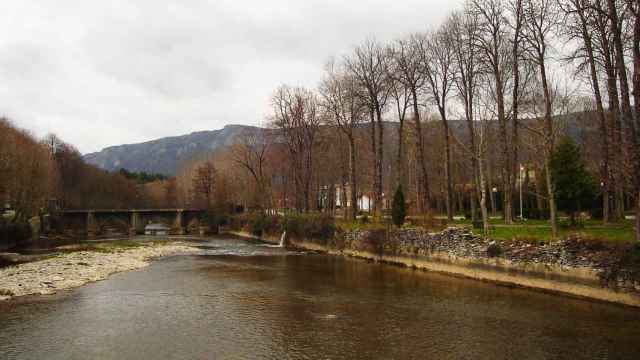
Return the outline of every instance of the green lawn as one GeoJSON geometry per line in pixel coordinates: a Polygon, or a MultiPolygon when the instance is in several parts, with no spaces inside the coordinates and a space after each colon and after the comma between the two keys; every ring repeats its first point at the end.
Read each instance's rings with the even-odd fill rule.
{"type": "MultiPolygon", "coordinates": [[[[518,222],[511,225],[505,225],[503,221],[499,219],[492,219],[489,236],[496,240],[508,241],[511,240],[524,240],[536,242],[547,242],[552,240],[551,231],[551,227],[547,220],[529,220],[525,222],[518,222]]],[[[560,226],[559,233],[559,238],[566,238],[571,235],[578,235],[585,239],[600,240],[616,242],[631,242],[635,241],[635,233],[632,221],[625,220],[619,223],[603,225],[601,222],[590,220],[585,222],[583,228],[569,228],[565,226],[560,226]]],[[[469,221],[459,221],[455,224],[466,225],[470,225],[469,221]]]]}
{"type": "MultiPolygon", "coordinates": [[[[576,234],[585,239],[622,243],[635,241],[634,220],[625,220],[615,223],[604,225],[598,220],[584,220],[581,228],[571,228],[567,227],[568,219],[564,218],[559,221],[559,238],[563,239],[576,234]]],[[[551,228],[547,220],[536,220],[516,221],[511,225],[506,225],[502,218],[491,218],[490,223],[490,230],[489,237],[496,240],[503,241],[520,240],[529,241],[533,243],[552,241],[551,228]]],[[[424,226],[435,231],[440,230],[447,226],[454,225],[472,227],[471,220],[456,220],[449,222],[441,218],[433,224],[427,225],[420,224],[420,217],[410,217],[405,226],[424,226]]],[[[344,230],[364,229],[362,230],[386,229],[386,223],[376,223],[372,221],[365,224],[358,222],[338,221],[337,225],[344,230]]],[[[475,233],[482,234],[482,229],[474,229],[475,233]]]]}

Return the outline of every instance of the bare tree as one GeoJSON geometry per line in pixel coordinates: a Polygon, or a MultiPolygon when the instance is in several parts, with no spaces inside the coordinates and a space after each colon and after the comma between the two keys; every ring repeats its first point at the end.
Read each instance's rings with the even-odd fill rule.
{"type": "Polygon", "coordinates": [[[595,31],[593,39],[595,53],[597,54],[596,58],[605,71],[608,103],[608,132],[607,130],[608,142],[611,148],[609,163],[611,167],[611,172],[608,179],[609,191],[614,193],[613,213],[610,218],[619,220],[623,217],[624,209],[624,200],[623,187],[624,177],[622,156],[614,156],[614,154],[621,154],[623,150],[622,131],[620,111],[620,98],[617,83],[617,77],[614,56],[613,43],[609,29],[609,18],[601,0],[593,0],[589,3],[592,10],[592,23],[595,31]]]}
{"type": "MultiPolygon", "coordinates": [[[[640,132],[640,4],[636,1],[632,0],[628,0],[628,5],[633,16],[634,23],[633,28],[633,34],[632,49],[634,70],[633,79],[633,92],[635,109],[636,129],[640,132]]],[[[636,240],[640,242],[640,187],[636,181],[636,183],[636,227],[636,240]]],[[[640,169],[640,150],[637,146],[635,149],[636,163],[635,174],[637,174],[640,169]]],[[[636,142],[639,141],[636,137],[636,142]]]]}
{"type": "Polygon", "coordinates": [[[513,155],[511,163],[512,167],[511,186],[512,190],[515,186],[515,174],[520,172],[519,143],[520,143],[519,134],[519,106],[521,94],[521,62],[523,55],[522,43],[523,41],[522,35],[524,18],[522,0],[510,0],[511,23],[512,35],[512,55],[511,53],[513,83],[512,88],[512,107],[511,111],[512,127],[512,149],[513,155]]]}
{"type": "Polygon", "coordinates": [[[446,204],[447,216],[449,220],[453,220],[452,197],[451,150],[450,140],[451,138],[447,116],[447,101],[449,98],[451,90],[454,84],[455,76],[453,37],[450,23],[445,23],[442,27],[435,32],[429,35],[425,51],[421,52],[423,56],[423,66],[428,84],[430,98],[437,107],[443,127],[443,134],[445,145],[445,164],[446,204]]]}
{"type": "MultiPolygon", "coordinates": [[[[411,92],[402,81],[398,80],[399,76],[393,72],[398,69],[393,68],[389,68],[390,73],[389,77],[390,85],[390,93],[395,105],[395,109],[399,124],[398,129],[398,138],[396,162],[396,180],[395,178],[396,187],[401,184],[404,190],[407,188],[406,183],[406,174],[405,155],[406,151],[405,146],[405,133],[404,128],[406,116],[410,106],[411,106],[411,92]]],[[[389,48],[392,55],[393,53],[393,49],[389,48]]]]}
{"type": "Polygon", "coordinates": [[[392,62],[394,78],[402,83],[410,93],[415,131],[415,144],[417,156],[418,172],[417,197],[418,201],[417,208],[418,212],[426,212],[430,211],[430,194],[428,173],[426,168],[425,151],[423,140],[423,134],[420,116],[419,101],[419,95],[425,85],[426,81],[421,64],[421,53],[425,46],[426,37],[421,34],[415,34],[406,39],[399,39],[393,44],[392,62]]]}
{"type": "Polygon", "coordinates": [[[388,54],[384,49],[377,41],[370,39],[355,48],[352,56],[345,58],[345,64],[347,68],[364,90],[369,108],[370,112],[370,117],[373,128],[374,120],[377,124],[377,142],[372,128],[372,149],[374,154],[373,209],[374,215],[378,216],[381,209],[381,202],[383,187],[382,176],[384,138],[383,115],[389,94],[388,68],[389,64],[388,54]]]}
{"type": "Polygon", "coordinates": [[[505,102],[505,94],[507,90],[511,60],[511,48],[509,44],[509,33],[506,6],[503,0],[470,0],[470,10],[478,16],[479,34],[476,40],[476,45],[480,54],[479,58],[484,66],[486,72],[493,76],[487,85],[491,87],[495,97],[496,107],[496,116],[498,121],[501,140],[502,183],[504,193],[503,206],[505,223],[512,224],[512,193],[511,180],[513,168],[511,164],[512,158],[511,153],[510,138],[507,131],[507,116],[505,102]]]}
{"type": "Polygon", "coordinates": [[[294,179],[296,183],[296,208],[300,211],[311,211],[311,184],[313,177],[313,159],[315,142],[321,120],[317,110],[317,97],[312,91],[302,88],[291,88],[287,86],[281,86],[273,96],[272,103],[274,114],[273,124],[281,130],[292,160],[294,179]]]}
{"type": "Polygon", "coordinates": [[[349,148],[349,177],[350,193],[349,195],[350,211],[347,216],[354,221],[356,218],[358,207],[357,201],[358,191],[356,172],[357,172],[356,153],[355,131],[366,115],[366,105],[362,102],[361,89],[355,77],[343,69],[339,69],[335,63],[331,62],[327,65],[327,74],[319,89],[323,100],[322,104],[327,113],[327,119],[334,125],[347,137],[349,148]]]}
{"type": "Polygon", "coordinates": [[[474,121],[476,96],[477,92],[480,70],[476,52],[477,48],[474,45],[475,39],[478,35],[478,24],[476,16],[472,12],[465,11],[463,12],[454,13],[450,19],[451,27],[451,32],[453,39],[452,46],[454,53],[455,64],[457,68],[457,74],[455,81],[458,96],[461,100],[464,108],[464,114],[467,126],[469,141],[468,146],[471,150],[470,163],[471,173],[472,193],[470,198],[471,216],[473,222],[477,217],[476,202],[480,200],[479,190],[482,189],[478,176],[478,158],[476,148],[476,125],[474,121]]]}
{"type": "Polygon", "coordinates": [[[206,209],[211,209],[213,205],[213,194],[215,189],[217,172],[212,161],[206,161],[196,169],[195,174],[192,180],[192,190],[194,195],[204,197],[206,209]]]}
{"type": "Polygon", "coordinates": [[[256,186],[256,200],[258,207],[262,209],[267,208],[272,209],[273,205],[271,193],[271,189],[269,185],[266,170],[268,158],[268,152],[271,145],[271,138],[265,129],[261,129],[257,131],[246,131],[238,136],[238,141],[231,147],[231,154],[232,160],[246,170],[251,176],[255,182],[256,186]]]}
{"type": "Polygon", "coordinates": [[[551,45],[551,37],[555,35],[561,19],[559,10],[555,0],[523,0],[523,12],[525,17],[523,37],[527,45],[526,50],[531,61],[538,66],[542,94],[544,101],[544,129],[543,133],[544,155],[544,163],[551,223],[553,237],[557,237],[558,231],[554,188],[550,170],[550,159],[554,148],[555,138],[552,115],[553,111],[552,95],[547,71],[551,45]]]}
{"type": "Polygon", "coordinates": [[[610,195],[610,184],[609,180],[610,176],[609,161],[609,132],[598,75],[598,67],[596,57],[592,32],[595,13],[590,5],[591,0],[570,0],[565,4],[559,3],[561,7],[566,15],[567,23],[566,27],[569,39],[577,38],[582,44],[575,52],[568,57],[569,61],[578,61],[578,71],[582,70],[585,66],[589,66],[590,80],[595,99],[596,113],[599,119],[601,136],[601,147],[602,163],[600,167],[600,175],[603,192],[602,196],[603,202],[603,223],[609,223],[610,195]]]}

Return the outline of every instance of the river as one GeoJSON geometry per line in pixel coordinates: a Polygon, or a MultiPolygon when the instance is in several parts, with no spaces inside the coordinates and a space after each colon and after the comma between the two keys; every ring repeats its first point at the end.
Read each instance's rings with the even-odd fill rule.
{"type": "Polygon", "coordinates": [[[640,310],[546,294],[358,260],[317,254],[294,252],[232,238],[220,238],[198,243],[202,254],[176,256],[160,260],[141,270],[116,274],[106,280],[54,295],[22,298],[0,304],[0,359],[462,359],[549,359],[640,358],[640,310]]]}

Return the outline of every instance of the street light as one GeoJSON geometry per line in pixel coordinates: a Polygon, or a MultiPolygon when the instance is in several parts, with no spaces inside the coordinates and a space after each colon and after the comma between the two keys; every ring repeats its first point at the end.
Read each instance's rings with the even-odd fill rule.
{"type": "Polygon", "coordinates": [[[520,174],[519,172],[520,182],[519,186],[520,194],[520,219],[523,220],[524,220],[523,215],[523,193],[522,189],[523,183],[523,173],[525,170],[524,166],[521,165],[520,168],[520,174]]]}

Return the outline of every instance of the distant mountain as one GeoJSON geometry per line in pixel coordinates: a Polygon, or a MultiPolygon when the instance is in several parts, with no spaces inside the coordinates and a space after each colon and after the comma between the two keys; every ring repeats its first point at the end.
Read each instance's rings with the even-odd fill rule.
{"type": "MultiPolygon", "coordinates": [[[[187,135],[163,138],[143,143],[113,146],[106,148],[99,152],[87,154],[83,158],[88,162],[107,170],[112,171],[122,168],[134,172],[158,173],[169,176],[175,175],[181,162],[188,160],[196,156],[209,153],[232,145],[237,140],[237,136],[247,131],[251,132],[260,131],[258,127],[239,125],[228,125],[220,130],[195,132],[187,135]]],[[[554,119],[560,123],[564,123],[564,132],[578,141],[589,134],[597,131],[594,121],[585,121],[590,115],[585,113],[574,113],[554,119]]],[[[386,143],[392,146],[396,143],[398,122],[385,122],[384,128],[386,143]]],[[[457,120],[449,120],[450,131],[460,138],[465,138],[467,131],[466,121],[457,120]]],[[[440,121],[427,122],[422,129],[427,132],[440,131],[432,128],[440,125],[440,121]]],[[[363,135],[367,138],[371,123],[366,122],[359,125],[359,131],[368,132],[363,135]]],[[[522,119],[521,124],[531,123],[532,119],[522,119]]],[[[407,126],[412,127],[412,121],[407,120],[407,126]]],[[[497,122],[492,125],[497,127],[497,122]]]]}
{"type": "Polygon", "coordinates": [[[256,127],[237,125],[228,125],[220,130],[195,132],[187,135],[168,137],[141,143],[120,145],[108,147],[98,152],[86,154],[84,158],[88,163],[93,164],[109,171],[113,171],[121,168],[137,172],[158,173],[170,176],[175,175],[179,164],[183,161],[188,160],[197,155],[211,152],[224,147],[232,145],[238,135],[246,131],[258,131],[256,127]]]}

